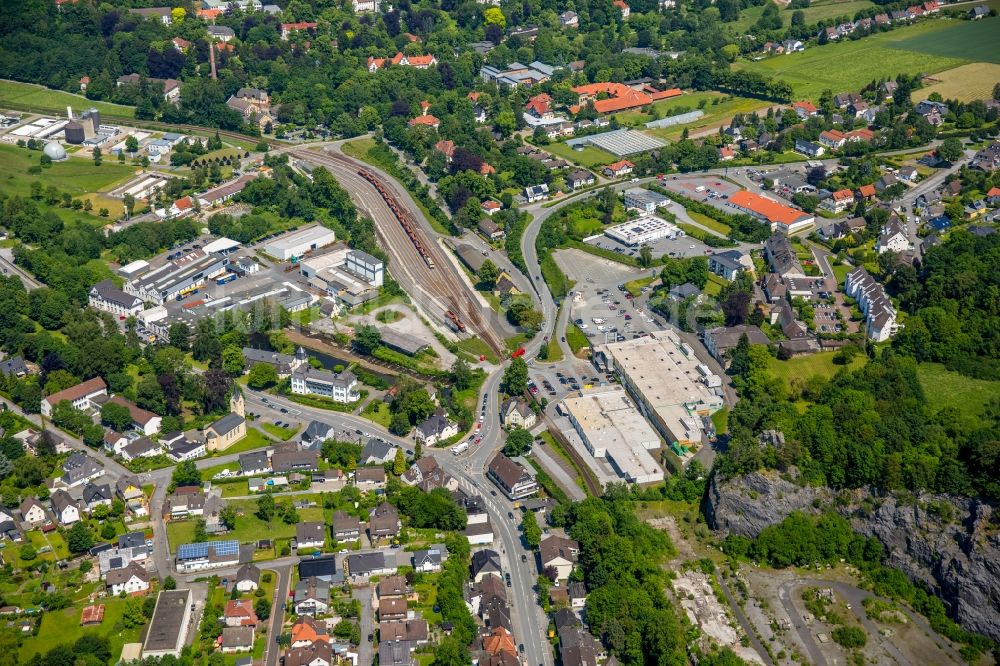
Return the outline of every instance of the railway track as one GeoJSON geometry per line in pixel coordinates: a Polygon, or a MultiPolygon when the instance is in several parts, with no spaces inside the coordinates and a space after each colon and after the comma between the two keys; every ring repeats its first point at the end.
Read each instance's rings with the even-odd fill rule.
{"type": "Polygon", "coordinates": [[[338,153],[297,148],[284,149],[290,157],[326,167],[349,193],[359,209],[373,219],[381,243],[392,257],[392,273],[424,311],[459,333],[467,332],[477,334],[500,356],[505,355],[506,345],[499,331],[501,326],[484,312],[474,294],[458,274],[457,270],[420,222],[413,206],[391,180],[367,166],[338,153]]]}

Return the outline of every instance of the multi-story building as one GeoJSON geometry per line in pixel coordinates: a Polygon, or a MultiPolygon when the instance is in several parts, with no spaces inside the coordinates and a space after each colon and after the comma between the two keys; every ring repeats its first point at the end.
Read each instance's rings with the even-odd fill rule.
{"type": "Polygon", "coordinates": [[[488,465],[488,476],[506,495],[509,499],[514,500],[522,499],[530,496],[537,492],[538,486],[535,480],[523,466],[501,453],[497,453],[488,465]]]}
{"type": "Polygon", "coordinates": [[[350,403],[359,399],[359,395],[356,390],[357,378],[353,373],[346,371],[337,374],[312,368],[308,366],[291,373],[291,389],[294,394],[305,395],[317,395],[328,398],[340,403],[350,403]]]}

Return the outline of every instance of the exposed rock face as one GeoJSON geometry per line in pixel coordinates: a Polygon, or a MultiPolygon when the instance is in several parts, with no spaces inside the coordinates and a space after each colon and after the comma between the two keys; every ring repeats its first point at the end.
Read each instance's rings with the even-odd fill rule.
{"type": "Polygon", "coordinates": [[[956,621],[964,628],[1000,640],[1000,534],[991,524],[997,507],[983,500],[922,494],[915,501],[864,489],[835,493],[823,488],[802,488],[769,470],[731,479],[713,478],[708,490],[704,508],[710,527],[723,532],[753,537],[766,527],[780,522],[791,512],[797,510],[815,514],[831,506],[851,521],[853,528],[863,536],[878,538],[888,554],[887,564],[901,570],[912,579],[924,582],[941,597],[956,621]],[[946,519],[927,510],[928,503],[950,505],[952,516],[946,519]]]}

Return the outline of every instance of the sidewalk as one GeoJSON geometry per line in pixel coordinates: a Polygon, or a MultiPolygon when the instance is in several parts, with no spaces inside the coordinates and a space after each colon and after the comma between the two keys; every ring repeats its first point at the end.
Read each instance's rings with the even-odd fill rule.
{"type": "Polygon", "coordinates": [[[558,460],[558,455],[550,452],[545,445],[539,444],[535,444],[532,449],[532,453],[538,462],[561,488],[565,491],[570,498],[575,501],[579,501],[585,499],[586,495],[573,479],[560,464],[558,460]]]}

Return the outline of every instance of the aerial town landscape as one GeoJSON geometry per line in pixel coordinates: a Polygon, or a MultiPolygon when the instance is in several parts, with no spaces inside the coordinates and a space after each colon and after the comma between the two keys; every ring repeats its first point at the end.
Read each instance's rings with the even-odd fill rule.
{"type": "Polygon", "coordinates": [[[0,666],[492,666],[996,664],[1000,656],[1000,0],[725,0],[407,1],[237,0],[22,0],[0,12],[0,666]]]}

